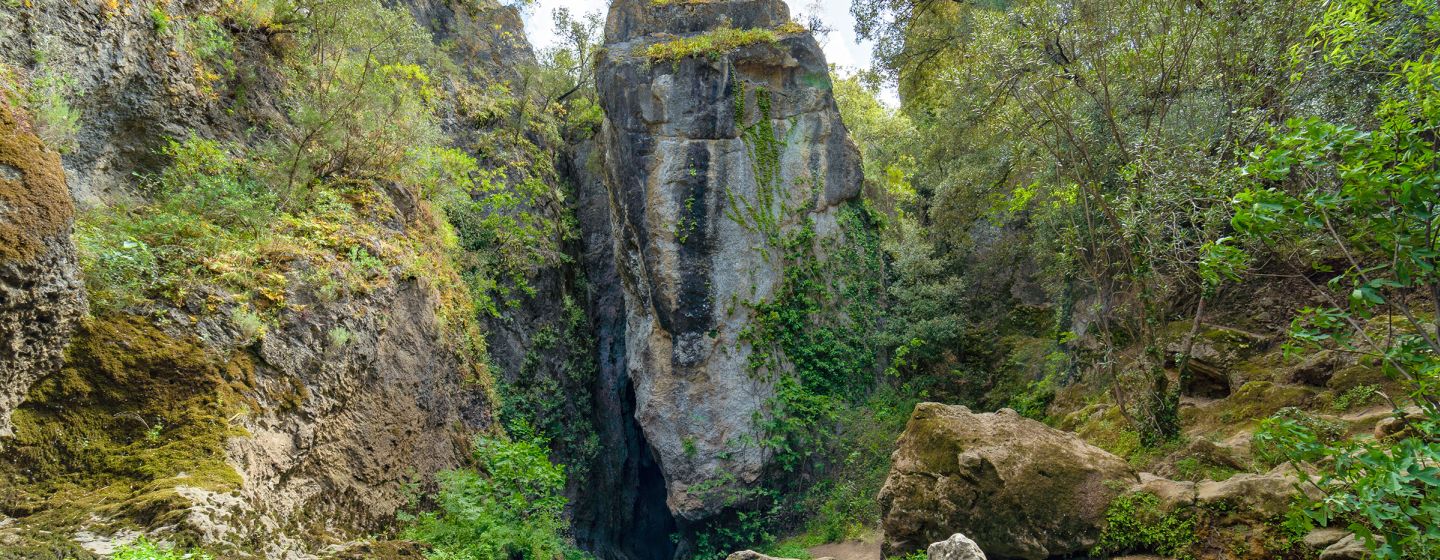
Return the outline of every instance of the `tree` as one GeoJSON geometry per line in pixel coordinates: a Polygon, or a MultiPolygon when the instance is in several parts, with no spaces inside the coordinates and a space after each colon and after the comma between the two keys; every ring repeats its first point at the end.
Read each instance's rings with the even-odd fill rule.
{"type": "MultiPolygon", "coordinates": [[[[1197,266],[1207,242],[1225,232],[1235,148],[1261,141],[1260,124],[1279,121],[1287,110],[1288,75],[1281,70],[1290,43],[1301,35],[1313,2],[1290,0],[1183,3],[1149,0],[950,2],[935,0],[863,0],[854,6],[862,34],[877,40],[877,59],[898,80],[906,111],[923,135],[945,140],[922,143],[913,178],[923,219],[938,253],[964,255],[980,245],[969,235],[982,220],[1010,224],[1008,231],[1030,232],[1030,252],[1060,309],[1058,331],[1068,330],[1075,316],[1093,316],[1092,329],[1067,346],[1073,359],[1113,380],[1136,378],[1134,383],[1111,383],[1117,401],[1151,445],[1178,434],[1178,390],[1172,386],[1164,366],[1176,361],[1184,381],[1186,358],[1166,356],[1161,338],[1166,323],[1183,314],[1198,328],[1208,291],[1197,266]],[[1135,360],[1119,352],[1132,344],[1143,350],[1135,360]],[[1126,385],[1146,387],[1138,396],[1119,389],[1126,385]]],[[[952,270],[980,286],[991,270],[952,270]]]]}
{"type": "Polygon", "coordinates": [[[1393,441],[1328,441],[1302,422],[1278,417],[1269,421],[1259,440],[1278,446],[1298,465],[1320,465],[1321,476],[1313,484],[1324,496],[1305,505],[1304,515],[1291,520],[1300,527],[1345,523],[1382,559],[1433,558],[1440,553],[1440,342],[1434,310],[1440,309],[1440,120],[1440,7],[1425,1],[1342,0],[1331,4],[1298,53],[1305,63],[1332,71],[1379,71],[1385,76],[1369,126],[1361,127],[1314,118],[1293,119],[1275,131],[1270,142],[1254,151],[1245,171],[1253,184],[1236,198],[1235,228],[1300,261],[1334,274],[1328,285],[1313,285],[1328,304],[1302,310],[1291,326],[1293,346],[1335,346],[1379,362],[1387,373],[1403,382],[1420,414],[1402,411],[1403,397],[1387,395],[1404,427],[1393,441]],[[1339,270],[1329,272],[1325,256],[1340,256],[1339,270]]]}

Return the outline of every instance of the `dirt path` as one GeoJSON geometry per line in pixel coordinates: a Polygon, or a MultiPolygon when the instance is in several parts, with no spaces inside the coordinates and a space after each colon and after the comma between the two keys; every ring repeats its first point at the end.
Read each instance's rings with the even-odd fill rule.
{"type": "Polygon", "coordinates": [[[813,558],[824,558],[829,557],[838,560],[880,560],[881,546],[877,538],[872,541],[865,541],[855,540],[821,545],[808,549],[813,558]]]}

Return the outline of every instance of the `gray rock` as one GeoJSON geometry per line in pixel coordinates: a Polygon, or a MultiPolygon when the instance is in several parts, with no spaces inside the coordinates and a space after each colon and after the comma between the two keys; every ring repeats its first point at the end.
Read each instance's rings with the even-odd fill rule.
{"type": "Polygon", "coordinates": [[[1291,502],[1299,493],[1297,486],[1298,479],[1291,473],[1280,469],[1269,473],[1259,474],[1244,473],[1235,475],[1223,481],[1202,481],[1196,487],[1196,504],[1203,506],[1215,506],[1218,511],[1227,511],[1229,516],[1239,516],[1246,519],[1259,520],[1270,517],[1283,516],[1289,509],[1291,502]]]}
{"type": "Polygon", "coordinates": [[[1323,550],[1351,535],[1348,530],[1335,528],[1319,528],[1307,533],[1303,539],[1304,544],[1315,550],[1323,550]]]}
{"type": "Polygon", "coordinates": [[[956,533],[946,540],[931,544],[927,549],[927,560],[986,560],[985,554],[975,542],[961,533],[956,533]]]}
{"type": "Polygon", "coordinates": [[[788,10],[780,0],[656,4],[646,0],[619,0],[611,6],[605,49],[597,70],[599,95],[607,118],[601,137],[618,275],[624,293],[626,369],[634,387],[635,415],[666,481],[668,509],[689,522],[703,519],[725,508],[730,498],[756,483],[771,460],[754,420],[773,393],[772,378],[749,371],[750,345],[740,338],[752,321],[749,305],[770,299],[783,275],[774,237],[812,221],[819,238],[837,236],[837,205],[858,196],[862,177],[858,151],[849,139],[831,94],[829,73],[821,49],[808,33],[782,34],[779,40],[672,62],[653,62],[644,55],[650,44],[700,34],[726,23],[737,28],[773,27],[790,20],[788,10]],[[773,127],[773,138],[757,140],[777,148],[773,161],[762,162],[744,130],[763,135],[773,127]]]}
{"type": "Polygon", "coordinates": [[[727,556],[726,560],[793,560],[795,559],[782,558],[769,556],[752,550],[744,550],[742,551],[735,552],[727,556]]]}
{"type": "Polygon", "coordinates": [[[1371,558],[1370,550],[1354,534],[1350,534],[1323,550],[1319,556],[1319,560],[1365,560],[1371,558]]]}
{"type": "Polygon", "coordinates": [[[58,154],[44,145],[31,131],[29,119],[17,109],[10,107],[0,93],[0,437],[12,435],[11,413],[24,399],[29,388],[37,379],[59,369],[65,345],[87,309],[71,234],[74,210],[58,154]]]}

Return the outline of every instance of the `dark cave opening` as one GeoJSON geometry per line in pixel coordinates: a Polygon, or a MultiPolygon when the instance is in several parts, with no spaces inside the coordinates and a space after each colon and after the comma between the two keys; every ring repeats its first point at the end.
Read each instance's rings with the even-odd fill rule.
{"type": "Polygon", "coordinates": [[[664,476],[634,415],[636,397],[621,369],[602,394],[611,397],[596,411],[601,413],[604,437],[613,453],[609,461],[602,459],[596,476],[582,482],[576,494],[587,521],[577,524],[577,543],[601,560],[674,560],[678,549],[676,537],[680,530],[666,503],[667,492],[664,476]]]}
{"type": "Polygon", "coordinates": [[[673,538],[678,530],[675,520],[666,503],[666,491],[664,477],[649,448],[641,436],[637,481],[638,486],[633,507],[633,529],[623,536],[622,547],[628,551],[632,560],[670,560],[675,556],[676,544],[673,538]]]}

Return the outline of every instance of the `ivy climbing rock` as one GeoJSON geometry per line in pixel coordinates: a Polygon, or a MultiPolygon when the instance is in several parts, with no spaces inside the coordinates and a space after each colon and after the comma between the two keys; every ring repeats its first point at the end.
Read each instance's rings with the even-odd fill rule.
{"type": "Polygon", "coordinates": [[[858,151],[849,139],[832,96],[828,67],[815,38],[794,22],[780,0],[710,2],[618,0],[612,4],[606,30],[606,46],[598,66],[598,91],[608,119],[601,136],[618,274],[624,293],[626,370],[634,388],[636,418],[664,478],[669,509],[684,522],[697,522],[745,500],[772,460],[762,425],[775,391],[775,379],[790,368],[786,358],[746,338],[755,323],[755,307],[772,299],[784,278],[786,244],[800,231],[813,232],[802,244],[842,236],[841,205],[857,196],[863,179],[858,151]]]}
{"type": "Polygon", "coordinates": [[[11,414],[36,379],[59,368],[64,348],[80,318],[86,313],[82,286],[79,280],[75,248],[70,238],[74,211],[58,154],[44,145],[31,131],[31,123],[0,94],[0,437],[12,435],[11,414]]]}

